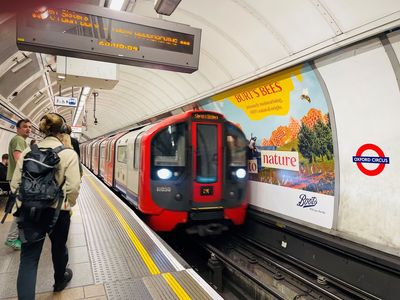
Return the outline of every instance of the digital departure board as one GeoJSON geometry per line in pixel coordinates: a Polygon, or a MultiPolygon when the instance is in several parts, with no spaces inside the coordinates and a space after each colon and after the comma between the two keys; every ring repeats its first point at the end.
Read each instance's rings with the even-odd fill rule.
{"type": "Polygon", "coordinates": [[[198,69],[200,46],[201,30],[187,25],[139,16],[132,14],[94,6],[76,4],[71,6],[42,8],[18,15],[17,30],[17,45],[19,49],[23,50],[88,59],[153,68],[190,73],[198,69]]]}

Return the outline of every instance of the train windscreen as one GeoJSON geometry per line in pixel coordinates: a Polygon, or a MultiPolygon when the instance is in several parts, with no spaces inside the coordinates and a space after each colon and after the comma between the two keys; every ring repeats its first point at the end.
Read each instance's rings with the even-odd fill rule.
{"type": "Polygon", "coordinates": [[[151,144],[152,166],[152,179],[176,179],[182,172],[186,165],[186,153],[185,149],[187,134],[187,123],[180,123],[178,124],[171,125],[158,133],[153,139],[151,144]]]}
{"type": "Polygon", "coordinates": [[[216,182],[217,178],[218,156],[218,133],[216,125],[202,124],[197,124],[197,146],[196,153],[197,157],[196,161],[197,163],[196,170],[197,172],[196,177],[196,181],[202,183],[211,183],[216,182]]]}

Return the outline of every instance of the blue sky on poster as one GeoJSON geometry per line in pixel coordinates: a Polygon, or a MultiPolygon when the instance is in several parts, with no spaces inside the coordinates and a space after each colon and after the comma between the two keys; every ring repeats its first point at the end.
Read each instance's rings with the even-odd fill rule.
{"type": "Polygon", "coordinates": [[[325,114],[328,112],[328,108],[324,94],[315,73],[309,64],[304,64],[301,70],[302,81],[300,81],[294,76],[291,77],[294,85],[294,89],[290,94],[290,109],[288,115],[284,116],[268,116],[261,120],[257,121],[250,120],[246,113],[232,104],[229,100],[225,99],[220,101],[216,101],[209,99],[205,100],[202,105],[203,109],[216,111],[224,114],[226,118],[232,122],[241,124],[242,128],[245,133],[247,138],[250,138],[251,133],[257,137],[257,145],[261,142],[262,138],[269,138],[274,130],[280,126],[287,126],[289,123],[291,117],[292,117],[299,121],[311,108],[315,108],[321,111],[325,114]],[[311,103],[301,99],[301,95],[304,89],[308,89],[308,94],[311,99],[311,103]]]}

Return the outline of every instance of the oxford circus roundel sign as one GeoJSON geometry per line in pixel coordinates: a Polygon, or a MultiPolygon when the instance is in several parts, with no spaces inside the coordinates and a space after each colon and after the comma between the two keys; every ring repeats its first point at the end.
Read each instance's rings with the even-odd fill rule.
{"type": "Polygon", "coordinates": [[[374,144],[363,144],[357,151],[355,156],[353,156],[353,162],[355,162],[360,171],[366,175],[371,176],[375,176],[381,173],[384,169],[386,164],[389,164],[389,157],[386,157],[384,153],[381,148],[374,144]],[[363,153],[368,150],[374,151],[378,156],[363,156],[363,153]],[[377,166],[376,168],[370,169],[365,168],[364,164],[376,164],[377,166]]]}

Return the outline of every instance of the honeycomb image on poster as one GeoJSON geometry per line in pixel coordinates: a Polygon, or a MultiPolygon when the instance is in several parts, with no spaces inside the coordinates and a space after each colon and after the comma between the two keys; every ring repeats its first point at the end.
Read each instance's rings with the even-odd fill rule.
{"type": "MultiPolygon", "coordinates": [[[[229,120],[240,126],[249,140],[249,177],[251,186],[257,186],[257,190],[265,194],[270,190],[275,195],[279,194],[286,198],[293,199],[293,209],[305,209],[312,210],[316,214],[324,215],[327,220],[316,224],[330,227],[333,216],[333,212],[335,181],[335,174],[332,132],[327,101],[323,90],[314,70],[310,64],[303,64],[259,79],[216,95],[200,102],[201,108],[218,112],[230,117],[229,120]],[[317,199],[315,207],[298,205],[301,201],[301,197],[313,198],[317,199]],[[319,207],[322,202],[327,205],[323,208],[319,207]]],[[[295,213],[285,211],[280,207],[275,210],[308,221],[313,220],[312,216],[303,218],[295,213]]],[[[283,207],[288,204],[276,204],[283,207]]],[[[255,201],[265,201],[263,198],[255,201]]]]}

